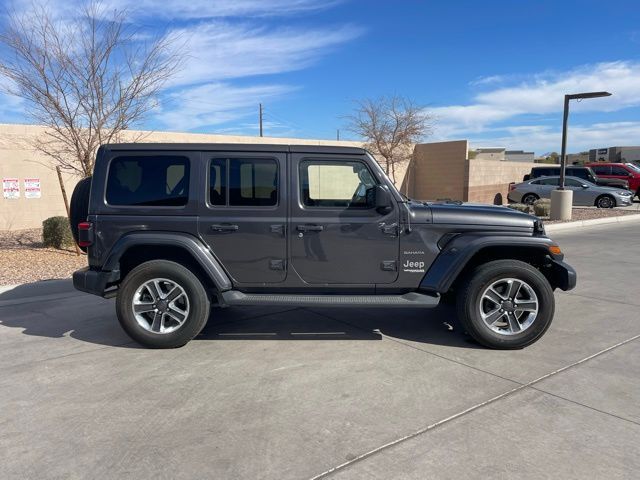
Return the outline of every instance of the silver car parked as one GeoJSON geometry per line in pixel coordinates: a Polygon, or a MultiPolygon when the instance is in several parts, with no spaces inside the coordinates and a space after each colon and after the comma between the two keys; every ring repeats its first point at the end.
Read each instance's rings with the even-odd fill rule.
{"type": "MultiPolygon", "coordinates": [[[[632,204],[633,193],[627,190],[598,186],[583,179],[567,175],[565,179],[565,188],[573,191],[573,206],[595,206],[599,208],[612,208],[618,206],[627,206],[632,204]]],[[[510,186],[510,190],[508,194],[508,200],[517,203],[531,204],[541,198],[550,198],[552,190],[558,189],[560,176],[550,176],[539,178],[510,186]]]]}

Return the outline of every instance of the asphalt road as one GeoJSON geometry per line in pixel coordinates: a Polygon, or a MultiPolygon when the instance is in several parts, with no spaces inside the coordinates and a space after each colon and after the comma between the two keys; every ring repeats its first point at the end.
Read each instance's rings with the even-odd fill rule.
{"type": "Polygon", "coordinates": [[[558,292],[556,320],[542,341],[521,351],[492,351],[475,346],[458,328],[450,307],[429,311],[411,310],[287,309],[240,308],[217,311],[202,334],[184,348],[166,351],[145,350],[130,341],[118,326],[112,301],[73,292],[66,281],[21,287],[0,295],[0,478],[159,478],[272,479],[577,478],[636,478],[640,469],[640,248],[638,242],[639,223],[587,228],[554,236],[579,274],[579,287],[571,293],[558,292]]]}

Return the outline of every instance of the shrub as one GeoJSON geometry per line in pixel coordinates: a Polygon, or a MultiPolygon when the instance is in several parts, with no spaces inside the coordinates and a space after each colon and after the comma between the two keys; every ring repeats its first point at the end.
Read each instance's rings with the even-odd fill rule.
{"type": "Polygon", "coordinates": [[[515,203],[513,204],[509,204],[508,207],[521,212],[529,214],[532,210],[531,206],[526,204],[515,203]]]}
{"type": "Polygon", "coordinates": [[[535,215],[541,217],[548,217],[550,214],[550,199],[539,199],[534,202],[533,206],[535,215]]]}
{"type": "Polygon", "coordinates": [[[47,247],[52,247],[60,249],[64,247],[72,246],[74,242],[70,227],[69,221],[66,217],[60,216],[50,217],[43,222],[43,244],[47,247]]]}

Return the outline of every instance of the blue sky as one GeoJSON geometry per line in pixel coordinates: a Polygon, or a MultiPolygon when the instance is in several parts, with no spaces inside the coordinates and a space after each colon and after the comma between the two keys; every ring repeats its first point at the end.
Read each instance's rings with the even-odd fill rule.
{"type": "MultiPolygon", "coordinates": [[[[624,144],[640,144],[640,6],[637,1],[503,0],[396,1],[330,0],[138,0],[133,8],[127,0],[107,0],[105,6],[129,9],[132,24],[149,32],[167,31],[184,39],[189,52],[184,68],[163,92],[160,106],[141,127],[149,129],[217,133],[256,134],[258,102],[264,103],[266,135],[332,139],[340,127],[342,139],[352,137],[345,129],[344,116],[350,113],[355,99],[391,94],[405,95],[424,105],[434,117],[433,140],[469,138],[472,147],[497,146],[546,152],[559,149],[563,94],[588,90],[610,90],[615,96],[572,104],[569,141],[569,151],[624,144]]],[[[0,122],[24,122],[19,101],[6,95],[0,96],[0,122]]],[[[63,17],[74,13],[74,0],[52,0],[47,3],[63,17]]]]}

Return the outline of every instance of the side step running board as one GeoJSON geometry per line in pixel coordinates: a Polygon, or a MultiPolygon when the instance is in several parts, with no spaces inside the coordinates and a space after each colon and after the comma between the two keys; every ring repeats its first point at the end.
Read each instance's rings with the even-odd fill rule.
{"type": "Polygon", "coordinates": [[[439,302],[439,296],[425,294],[413,292],[400,295],[319,295],[293,294],[261,294],[247,293],[231,290],[222,293],[223,303],[227,305],[250,306],[268,305],[273,306],[293,306],[310,307],[314,306],[331,307],[347,307],[351,306],[364,307],[436,307],[439,302]]]}

